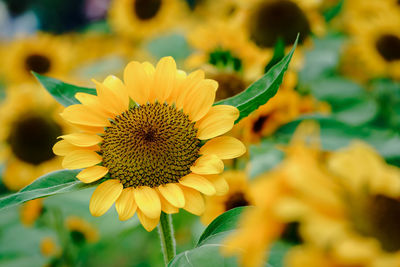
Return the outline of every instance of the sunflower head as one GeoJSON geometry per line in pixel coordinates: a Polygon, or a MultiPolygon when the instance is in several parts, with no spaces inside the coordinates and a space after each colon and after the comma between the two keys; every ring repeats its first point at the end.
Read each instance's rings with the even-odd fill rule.
{"type": "Polygon", "coordinates": [[[130,39],[140,39],[165,31],[178,24],[179,19],[182,14],[186,13],[186,6],[178,0],[114,0],[110,2],[109,18],[110,24],[117,33],[130,39]]]}
{"type": "Polygon", "coordinates": [[[11,190],[18,190],[30,183],[36,178],[48,172],[61,168],[59,160],[52,151],[52,148],[55,143],[58,136],[66,132],[68,128],[65,124],[58,116],[60,106],[41,88],[28,84],[7,88],[6,97],[0,109],[2,129],[0,131],[0,139],[4,147],[3,152],[6,159],[3,181],[7,188],[11,190]]]}
{"type": "Polygon", "coordinates": [[[300,33],[299,40],[300,45],[311,34],[311,26],[306,14],[300,6],[295,1],[289,0],[266,0],[264,1],[259,1],[259,3],[254,5],[251,10],[249,16],[249,29],[250,37],[259,47],[268,48],[273,48],[280,38],[284,41],[285,45],[292,45],[296,39],[297,34],[300,33]]]}
{"type": "Polygon", "coordinates": [[[2,69],[6,78],[13,83],[18,83],[32,81],[34,77],[31,73],[31,71],[44,75],[59,77],[63,76],[70,70],[71,62],[72,62],[70,54],[69,55],[70,47],[69,42],[62,38],[42,33],[40,33],[35,36],[17,39],[11,43],[6,47],[8,52],[4,55],[7,68],[2,69]]]}
{"type": "Polygon", "coordinates": [[[111,75],[102,83],[96,82],[97,96],[79,93],[75,96],[82,104],[68,106],[61,115],[66,120],[76,126],[80,131],[73,134],[61,136],[62,140],[55,145],[53,149],[56,154],[65,156],[63,166],[70,169],[84,168],[77,176],[82,182],[91,183],[105,176],[107,180],[97,187],[90,202],[90,211],[95,217],[104,214],[115,201],[120,220],[127,220],[137,212],[139,218],[146,230],[151,230],[157,225],[161,211],[168,213],[174,213],[183,208],[195,214],[201,214],[204,208],[203,199],[199,192],[210,195],[223,191],[223,178],[212,176],[223,171],[224,166],[222,160],[238,157],[246,151],[241,142],[231,137],[218,136],[230,130],[238,116],[238,110],[231,106],[212,106],[215,98],[217,82],[204,78],[204,72],[196,71],[188,75],[182,71],[176,69],[175,61],[170,56],[160,60],[155,68],[149,63],[130,62],[125,69],[123,82],[111,75]]]}

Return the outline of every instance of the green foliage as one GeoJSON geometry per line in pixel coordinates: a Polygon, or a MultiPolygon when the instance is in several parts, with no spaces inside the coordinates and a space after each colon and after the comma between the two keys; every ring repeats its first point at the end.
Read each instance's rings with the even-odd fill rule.
{"type": "Polygon", "coordinates": [[[227,99],[222,100],[216,103],[216,105],[231,105],[236,107],[240,110],[240,115],[236,122],[237,123],[242,119],[246,117],[252,112],[262,105],[268,102],[268,100],[274,96],[279,88],[282,82],[284,74],[286,71],[290,62],[298,42],[298,36],[291,51],[280,61],[258,80],[252,84],[244,91],[234,96],[227,99]]]}
{"type": "Polygon", "coordinates": [[[19,191],[19,192],[0,198],[0,209],[1,209],[23,203],[24,202],[38,198],[54,195],[56,194],[72,192],[84,189],[95,185],[99,182],[88,184],[83,183],[76,179],[76,175],[78,174],[80,170],[61,170],[59,171],[51,172],[37,179],[32,183],[19,191]]]}
{"type": "Polygon", "coordinates": [[[224,213],[215,219],[205,230],[201,236],[195,248],[186,251],[179,254],[169,263],[169,267],[180,266],[194,266],[198,267],[219,266],[237,266],[236,258],[225,258],[220,254],[220,250],[223,245],[223,242],[234,230],[242,212],[249,207],[238,207],[224,213]]]}
{"type": "Polygon", "coordinates": [[[62,82],[62,81],[35,73],[33,74],[36,78],[47,91],[62,105],[66,107],[70,105],[76,104],[80,104],[78,100],[74,98],[76,93],[81,92],[96,95],[96,90],[92,88],[88,88],[76,86],[62,82]]]}
{"type": "Polygon", "coordinates": [[[326,10],[325,11],[323,14],[326,21],[328,22],[335,18],[339,13],[340,15],[341,9],[342,11],[343,5],[345,0],[339,0],[337,4],[330,8],[326,10]]]}
{"type": "Polygon", "coordinates": [[[240,59],[233,56],[230,51],[224,50],[220,48],[213,51],[209,54],[209,63],[217,67],[217,68],[226,69],[230,69],[238,72],[242,70],[242,63],[240,59]]]}

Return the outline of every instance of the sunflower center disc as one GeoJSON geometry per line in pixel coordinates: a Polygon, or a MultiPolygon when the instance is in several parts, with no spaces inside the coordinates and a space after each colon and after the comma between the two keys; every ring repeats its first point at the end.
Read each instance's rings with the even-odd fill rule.
{"type": "Polygon", "coordinates": [[[12,151],[19,159],[28,163],[37,165],[51,159],[55,156],[52,151],[52,147],[56,141],[58,136],[62,135],[62,130],[59,124],[49,118],[45,118],[39,115],[30,115],[23,116],[15,122],[10,132],[8,140],[12,151]]]}
{"type": "Polygon", "coordinates": [[[397,224],[400,220],[400,201],[397,199],[391,198],[381,195],[377,195],[363,203],[363,209],[359,210],[359,214],[355,214],[353,219],[356,230],[365,236],[375,238],[380,242],[382,249],[388,252],[395,252],[400,250],[400,229],[397,224]]]}
{"type": "Polygon", "coordinates": [[[225,207],[226,211],[227,211],[234,208],[239,207],[250,205],[246,198],[243,192],[237,192],[229,196],[229,197],[225,203],[225,207]]]}
{"type": "Polygon", "coordinates": [[[378,39],[376,43],[376,47],[379,53],[385,60],[389,62],[393,61],[400,60],[400,38],[397,38],[399,37],[392,35],[388,34],[382,36],[378,39]]]}
{"type": "Polygon", "coordinates": [[[34,54],[29,56],[28,56],[25,61],[25,66],[26,70],[31,71],[33,71],[37,73],[42,74],[46,73],[50,70],[51,64],[50,60],[46,57],[42,55],[34,54]]]}
{"type": "Polygon", "coordinates": [[[134,5],[134,11],[137,17],[142,20],[148,20],[156,16],[161,7],[162,2],[160,1],[162,0],[135,0],[134,5]]]}
{"type": "Polygon", "coordinates": [[[294,43],[298,33],[300,33],[299,39],[299,43],[302,43],[309,35],[311,31],[309,22],[306,16],[296,3],[288,0],[277,0],[275,1],[265,1],[254,7],[249,18],[250,36],[253,41],[260,47],[274,47],[276,43],[280,38],[284,41],[285,45],[290,45],[294,43]]]}
{"type": "Polygon", "coordinates": [[[190,168],[199,157],[200,141],[196,136],[197,130],[194,125],[184,113],[169,105],[156,103],[143,105],[131,108],[114,119],[111,126],[106,129],[101,146],[104,167],[107,167],[112,178],[118,179],[123,183],[124,188],[142,186],[156,187],[165,184],[178,182],[180,178],[190,173],[190,168]]]}
{"type": "Polygon", "coordinates": [[[241,78],[234,74],[226,73],[221,73],[210,77],[213,79],[217,81],[219,85],[216,94],[216,100],[218,101],[227,98],[231,97],[243,91],[246,87],[246,86],[245,82],[241,78]]]}

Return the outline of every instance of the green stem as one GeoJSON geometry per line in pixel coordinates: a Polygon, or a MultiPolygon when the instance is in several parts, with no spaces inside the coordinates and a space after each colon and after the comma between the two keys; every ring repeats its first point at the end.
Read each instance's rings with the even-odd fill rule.
{"type": "Polygon", "coordinates": [[[168,266],[168,264],[176,254],[176,247],[173,229],[172,218],[170,214],[165,214],[167,213],[162,212],[160,217],[160,221],[158,226],[158,230],[160,237],[161,245],[164,258],[165,266],[168,266]]]}

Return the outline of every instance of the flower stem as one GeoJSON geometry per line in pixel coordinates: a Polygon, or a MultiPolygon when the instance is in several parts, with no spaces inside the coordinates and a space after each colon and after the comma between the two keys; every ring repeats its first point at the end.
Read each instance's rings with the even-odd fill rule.
{"type": "Polygon", "coordinates": [[[158,230],[160,237],[161,245],[164,258],[165,266],[167,266],[169,262],[176,254],[176,247],[174,234],[173,229],[172,218],[170,214],[165,214],[167,213],[162,212],[160,217],[160,221],[158,226],[158,230]]]}

